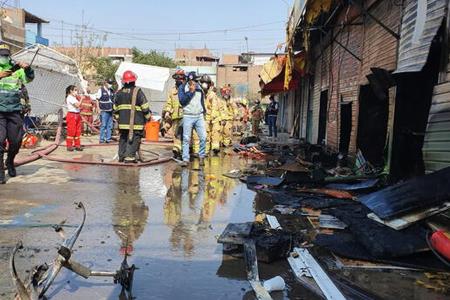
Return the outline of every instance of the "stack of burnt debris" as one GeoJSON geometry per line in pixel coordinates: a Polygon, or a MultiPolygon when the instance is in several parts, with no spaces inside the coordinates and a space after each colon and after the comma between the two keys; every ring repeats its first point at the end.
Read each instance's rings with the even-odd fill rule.
{"type": "MultiPolygon", "coordinates": [[[[255,207],[259,214],[255,223],[229,224],[218,240],[224,245],[224,252],[235,255],[245,253],[245,243],[252,240],[256,246],[256,255],[259,261],[269,263],[276,259],[287,258],[294,273],[303,284],[319,295],[329,299],[344,297],[357,298],[358,291],[335,276],[328,275],[330,268],[344,268],[357,265],[362,268],[417,270],[435,272],[450,272],[450,167],[392,185],[387,185],[386,176],[366,162],[360,153],[357,158],[356,167],[352,169],[342,166],[340,156],[296,146],[297,148],[273,148],[271,154],[274,159],[266,164],[265,174],[248,175],[240,177],[250,189],[256,191],[255,207]]],[[[450,284],[441,283],[439,292],[450,293],[450,284]]]]}

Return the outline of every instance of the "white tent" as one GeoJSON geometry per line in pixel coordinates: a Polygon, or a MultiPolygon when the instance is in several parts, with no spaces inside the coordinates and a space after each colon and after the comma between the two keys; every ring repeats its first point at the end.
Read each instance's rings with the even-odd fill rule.
{"type": "Polygon", "coordinates": [[[173,70],[167,68],[155,66],[139,64],[127,62],[122,62],[119,67],[115,75],[115,77],[120,89],[122,75],[125,71],[130,70],[134,72],[138,77],[136,84],[138,87],[142,88],[146,96],[149,101],[151,110],[155,113],[161,113],[162,109],[167,98],[167,94],[172,86],[174,85],[174,81],[170,75],[173,74],[173,70]]]}

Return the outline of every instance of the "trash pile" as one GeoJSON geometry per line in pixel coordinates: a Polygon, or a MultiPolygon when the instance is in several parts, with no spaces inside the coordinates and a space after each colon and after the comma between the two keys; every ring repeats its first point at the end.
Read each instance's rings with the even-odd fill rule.
{"type": "Polygon", "coordinates": [[[248,188],[256,192],[255,207],[259,214],[254,223],[229,224],[217,241],[223,245],[223,253],[246,258],[248,279],[259,299],[271,299],[255,274],[255,261],[247,254],[254,245],[257,261],[267,263],[286,258],[298,280],[307,288],[321,297],[328,299],[365,298],[372,293],[356,288],[335,274],[329,274],[328,269],[346,269],[356,265],[360,268],[387,270],[421,270],[426,276],[427,282],[418,279],[414,284],[445,294],[450,294],[450,285],[439,277],[449,278],[445,273],[428,273],[433,272],[450,272],[450,167],[389,186],[386,174],[370,165],[359,151],[355,165],[352,169],[344,157],[331,153],[319,146],[306,144],[287,146],[260,144],[254,145],[250,143],[251,147],[242,144],[238,150],[250,152],[255,148],[266,154],[264,162],[258,161],[247,170],[234,170],[233,176],[246,183],[248,188]]]}

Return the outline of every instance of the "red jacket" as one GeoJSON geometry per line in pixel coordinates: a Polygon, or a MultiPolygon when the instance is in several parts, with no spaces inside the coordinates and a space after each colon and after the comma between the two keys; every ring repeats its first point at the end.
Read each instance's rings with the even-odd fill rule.
{"type": "Polygon", "coordinates": [[[82,96],[81,101],[80,110],[80,114],[83,115],[89,116],[93,115],[94,107],[94,103],[91,98],[90,96],[86,95],[87,96],[82,96]]]}

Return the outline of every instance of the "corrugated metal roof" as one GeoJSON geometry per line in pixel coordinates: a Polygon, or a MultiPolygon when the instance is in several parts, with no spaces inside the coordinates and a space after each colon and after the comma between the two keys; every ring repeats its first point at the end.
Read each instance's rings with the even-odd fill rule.
{"type": "Polygon", "coordinates": [[[423,148],[423,156],[425,167],[427,173],[441,169],[450,166],[450,83],[446,82],[436,86],[434,92],[433,100],[430,110],[423,148]]]}
{"type": "Polygon", "coordinates": [[[399,53],[398,65],[395,73],[414,72],[421,71],[427,60],[432,40],[435,37],[445,15],[447,2],[446,0],[407,0],[403,11],[403,15],[399,53]]]}

